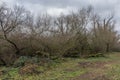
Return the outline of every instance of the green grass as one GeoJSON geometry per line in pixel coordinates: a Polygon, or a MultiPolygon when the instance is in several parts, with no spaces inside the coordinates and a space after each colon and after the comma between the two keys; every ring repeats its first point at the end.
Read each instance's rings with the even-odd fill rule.
{"type": "MultiPolygon", "coordinates": [[[[51,65],[43,67],[44,66],[41,66],[37,69],[44,72],[38,75],[26,75],[22,76],[17,72],[19,72],[19,68],[1,67],[0,70],[4,70],[9,71],[6,74],[2,75],[0,75],[0,80],[70,80],[80,76],[81,75],[82,75],[88,72],[93,73],[98,73],[103,74],[103,73],[112,80],[120,80],[120,53],[110,53],[112,54],[108,54],[107,57],[90,58],[86,59],[80,59],[76,58],[78,59],[68,58],[64,60],[66,61],[63,61],[53,62],[51,65]],[[79,66],[78,65],[79,62],[94,62],[92,63],[97,62],[109,62],[103,66],[106,66],[107,68],[103,69],[105,68],[95,68],[97,69],[87,66],[89,67],[83,68],[79,66]],[[102,73],[99,72],[102,71],[102,73]]],[[[99,75],[95,75],[96,77],[99,75]]],[[[87,77],[87,74],[86,75],[87,77]]]]}

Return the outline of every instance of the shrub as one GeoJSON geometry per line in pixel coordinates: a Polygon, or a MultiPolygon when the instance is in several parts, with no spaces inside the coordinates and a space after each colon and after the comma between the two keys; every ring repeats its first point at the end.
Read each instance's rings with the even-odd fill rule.
{"type": "Polygon", "coordinates": [[[29,58],[25,56],[21,56],[21,57],[16,60],[18,61],[15,61],[14,66],[15,67],[25,66],[24,65],[25,63],[28,59],[29,58]]]}
{"type": "Polygon", "coordinates": [[[40,58],[38,57],[30,57],[26,56],[22,56],[18,59],[17,60],[16,62],[15,60],[14,67],[21,67],[25,65],[26,64],[31,64],[29,63],[33,64],[38,63],[40,62],[40,58]]]}

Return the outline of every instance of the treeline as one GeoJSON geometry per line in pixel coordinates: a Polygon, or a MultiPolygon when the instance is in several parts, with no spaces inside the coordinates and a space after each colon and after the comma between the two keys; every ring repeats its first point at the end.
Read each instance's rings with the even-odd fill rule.
{"type": "Polygon", "coordinates": [[[1,62],[5,65],[14,63],[19,57],[24,56],[38,56],[42,58],[50,58],[48,59],[67,57],[84,57],[93,54],[104,53],[112,51],[119,51],[119,36],[115,28],[116,22],[115,24],[114,16],[112,15],[104,16],[100,16],[97,12],[96,14],[92,7],[84,8],[80,9],[76,12],[72,11],[67,15],[61,14],[61,15],[57,17],[53,17],[47,14],[39,15],[35,16],[29,11],[22,7],[16,6],[14,8],[10,8],[6,6],[2,5],[0,7],[0,62],[1,62]]]}

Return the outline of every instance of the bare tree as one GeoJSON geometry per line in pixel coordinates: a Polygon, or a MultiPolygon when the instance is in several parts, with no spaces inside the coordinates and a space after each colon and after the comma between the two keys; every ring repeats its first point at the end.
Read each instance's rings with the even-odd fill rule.
{"type": "Polygon", "coordinates": [[[96,48],[99,52],[99,50],[105,52],[109,52],[111,48],[113,48],[116,42],[117,44],[118,40],[118,36],[116,31],[115,30],[115,22],[113,18],[115,17],[113,15],[107,18],[105,18],[101,20],[100,17],[96,16],[93,17],[93,27],[92,32],[93,36],[92,34],[93,40],[92,38],[94,46],[95,47],[96,45],[96,48]]]}
{"type": "Polygon", "coordinates": [[[14,41],[13,43],[13,41],[9,39],[9,37],[11,33],[12,32],[18,27],[22,25],[26,18],[26,13],[24,8],[23,7],[15,6],[14,9],[11,9],[4,6],[1,6],[0,9],[0,27],[3,35],[3,39],[5,40],[13,46],[16,51],[15,53],[16,55],[20,55],[20,51],[21,49],[20,50],[14,41]]]}

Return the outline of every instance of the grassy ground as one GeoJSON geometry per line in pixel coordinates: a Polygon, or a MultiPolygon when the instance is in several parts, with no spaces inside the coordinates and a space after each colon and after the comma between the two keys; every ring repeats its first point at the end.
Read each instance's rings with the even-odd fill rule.
{"type": "Polygon", "coordinates": [[[39,70],[43,70],[43,73],[41,73],[37,75],[23,75],[21,76],[18,72],[19,69],[17,68],[11,68],[1,67],[0,70],[5,70],[9,71],[5,74],[1,74],[0,72],[1,76],[0,74],[0,80],[120,80],[120,53],[112,53],[110,54],[105,57],[94,58],[82,59],[65,59],[65,61],[62,61],[62,63],[59,61],[55,63],[52,63],[52,65],[46,68],[44,67],[39,67],[39,70]]]}

